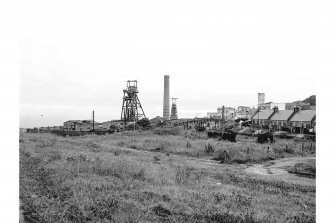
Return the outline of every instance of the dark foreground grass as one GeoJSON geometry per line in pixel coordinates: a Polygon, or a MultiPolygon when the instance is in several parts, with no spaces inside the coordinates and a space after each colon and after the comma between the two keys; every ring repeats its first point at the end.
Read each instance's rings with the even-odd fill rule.
{"type": "MultiPolygon", "coordinates": [[[[197,166],[197,162],[182,157],[146,152],[131,152],[122,145],[118,146],[120,140],[112,136],[108,137],[98,136],[81,137],[68,139],[45,134],[38,135],[29,134],[21,136],[20,149],[20,198],[23,204],[24,214],[27,222],[315,222],[315,186],[295,184],[271,179],[259,178],[244,174],[238,167],[226,166],[221,169],[211,168],[201,168],[197,166]]],[[[137,135],[135,141],[158,140],[157,136],[137,135]]],[[[185,146],[191,149],[197,146],[198,141],[190,141],[185,146]]],[[[132,138],[126,140],[120,136],[125,144],[134,142],[132,138]]],[[[210,148],[209,153],[214,154],[217,149],[210,148]]],[[[209,142],[205,140],[204,145],[209,142]]]]}

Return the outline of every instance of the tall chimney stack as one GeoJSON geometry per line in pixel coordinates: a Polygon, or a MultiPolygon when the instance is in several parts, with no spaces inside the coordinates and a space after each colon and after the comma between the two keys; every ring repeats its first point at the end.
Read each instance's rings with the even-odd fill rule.
{"type": "Polygon", "coordinates": [[[170,120],[170,101],[169,84],[169,75],[164,75],[164,93],[163,110],[163,118],[166,120],[170,120]]]}
{"type": "Polygon", "coordinates": [[[265,102],[265,93],[258,93],[258,107],[260,104],[264,104],[265,102]]]}

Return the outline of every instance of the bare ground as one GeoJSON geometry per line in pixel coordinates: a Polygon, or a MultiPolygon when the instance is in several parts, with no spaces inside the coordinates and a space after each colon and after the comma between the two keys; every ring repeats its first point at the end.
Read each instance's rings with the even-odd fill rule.
{"type": "Polygon", "coordinates": [[[259,175],[271,178],[271,177],[285,181],[303,185],[315,185],[315,179],[312,179],[299,176],[292,174],[288,172],[288,168],[293,167],[295,164],[308,161],[314,161],[315,163],[315,157],[290,157],[292,158],[287,158],[279,159],[263,164],[255,164],[249,167],[245,168],[245,172],[249,174],[259,175]]]}

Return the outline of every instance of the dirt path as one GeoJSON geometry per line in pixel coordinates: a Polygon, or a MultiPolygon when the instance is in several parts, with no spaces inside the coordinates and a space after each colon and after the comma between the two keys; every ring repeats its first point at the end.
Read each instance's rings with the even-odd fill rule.
{"type": "Polygon", "coordinates": [[[315,157],[290,157],[292,158],[287,158],[279,159],[269,162],[265,164],[255,164],[249,167],[245,168],[245,172],[249,174],[265,176],[266,177],[270,177],[290,182],[295,183],[307,185],[315,185],[315,179],[312,179],[298,176],[294,174],[292,174],[288,172],[288,168],[293,166],[297,163],[305,162],[310,160],[315,161],[315,157]]]}
{"type": "Polygon", "coordinates": [[[274,160],[264,164],[254,164],[249,166],[242,164],[222,164],[218,161],[211,160],[210,157],[204,158],[191,157],[179,155],[171,154],[167,157],[164,153],[145,150],[138,150],[130,148],[122,148],[130,151],[143,155],[152,159],[153,156],[158,156],[162,160],[171,158],[175,160],[181,160],[191,166],[198,168],[211,169],[213,168],[217,170],[221,168],[223,172],[227,167],[237,169],[235,170],[240,170],[248,175],[252,175],[256,177],[263,177],[269,179],[280,180],[297,184],[306,185],[315,185],[315,179],[298,176],[294,174],[289,173],[287,169],[293,166],[297,163],[301,162],[305,162],[308,160],[315,160],[315,157],[293,157],[274,160]]]}

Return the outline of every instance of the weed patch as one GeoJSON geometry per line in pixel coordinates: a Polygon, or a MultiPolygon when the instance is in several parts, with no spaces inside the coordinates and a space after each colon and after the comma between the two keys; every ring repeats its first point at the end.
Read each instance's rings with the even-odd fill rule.
{"type": "Polygon", "coordinates": [[[158,128],[154,129],[154,134],[161,135],[180,135],[181,131],[181,129],[177,127],[172,127],[174,128],[158,128]]]}
{"type": "Polygon", "coordinates": [[[211,154],[211,153],[215,152],[215,148],[214,145],[210,144],[212,143],[207,143],[206,145],[205,143],[205,148],[204,152],[207,154],[211,154]]]}
{"type": "Polygon", "coordinates": [[[230,163],[231,161],[231,159],[226,150],[220,150],[220,152],[219,150],[217,154],[213,159],[213,160],[220,161],[222,163],[230,163]]]}
{"type": "Polygon", "coordinates": [[[288,169],[289,173],[297,174],[298,175],[302,176],[315,178],[316,174],[316,168],[315,163],[297,163],[292,167],[288,169]]]}

